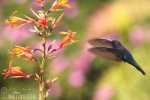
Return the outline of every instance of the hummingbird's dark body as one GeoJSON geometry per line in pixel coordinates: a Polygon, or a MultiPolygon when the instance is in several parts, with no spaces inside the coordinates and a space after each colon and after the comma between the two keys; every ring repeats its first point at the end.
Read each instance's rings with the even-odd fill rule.
{"type": "Polygon", "coordinates": [[[111,42],[111,40],[103,39],[95,38],[97,39],[92,39],[88,41],[90,44],[94,46],[95,47],[90,48],[89,51],[99,56],[107,59],[116,61],[120,62],[123,61],[128,63],[132,65],[144,75],[146,75],[146,74],[142,69],[136,62],[131,54],[120,42],[116,40],[112,40],[111,42]]]}

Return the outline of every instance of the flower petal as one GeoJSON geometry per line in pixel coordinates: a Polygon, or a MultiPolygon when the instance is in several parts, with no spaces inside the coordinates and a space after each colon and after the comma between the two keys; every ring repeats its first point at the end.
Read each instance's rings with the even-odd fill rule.
{"type": "Polygon", "coordinates": [[[37,1],[40,6],[44,6],[43,5],[45,2],[45,0],[37,0],[37,1]]]}
{"type": "Polygon", "coordinates": [[[57,20],[50,28],[51,32],[52,30],[53,29],[58,25],[58,24],[61,20],[64,14],[64,12],[57,20]]]}

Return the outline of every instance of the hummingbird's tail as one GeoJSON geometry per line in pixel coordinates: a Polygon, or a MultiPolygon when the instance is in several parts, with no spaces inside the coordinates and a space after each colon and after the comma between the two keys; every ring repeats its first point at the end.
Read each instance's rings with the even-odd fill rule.
{"type": "Polygon", "coordinates": [[[143,75],[147,75],[146,74],[142,68],[138,65],[136,66],[135,66],[138,71],[140,71],[143,75]]]}

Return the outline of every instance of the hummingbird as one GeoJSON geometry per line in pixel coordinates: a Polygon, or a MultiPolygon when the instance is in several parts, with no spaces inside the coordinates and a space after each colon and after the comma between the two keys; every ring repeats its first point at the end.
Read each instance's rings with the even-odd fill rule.
{"type": "Polygon", "coordinates": [[[90,48],[89,47],[89,51],[100,57],[110,60],[114,61],[121,62],[123,61],[128,63],[132,65],[139,71],[144,75],[146,75],[146,74],[142,68],[140,67],[131,54],[130,51],[129,51],[117,40],[112,40],[101,38],[96,38],[88,40],[88,43],[92,45],[94,47],[90,48]]]}

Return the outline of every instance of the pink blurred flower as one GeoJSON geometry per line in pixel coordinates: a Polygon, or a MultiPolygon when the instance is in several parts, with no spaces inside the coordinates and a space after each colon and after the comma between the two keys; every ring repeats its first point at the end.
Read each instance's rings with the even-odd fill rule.
{"type": "Polygon", "coordinates": [[[117,33],[113,33],[115,32],[107,34],[106,34],[101,37],[112,40],[119,40],[120,41],[121,40],[121,36],[117,33]]]}
{"type": "Polygon", "coordinates": [[[80,87],[84,84],[85,80],[85,76],[86,72],[88,72],[90,68],[90,64],[92,60],[94,57],[93,55],[89,53],[87,49],[91,46],[88,44],[86,44],[84,48],[79,57],[76,58],[73,64],[73,70],[70,74],[69,78],[68,79],[69,84],[73,87],[80,87]]]}
{"type": "MultiPolygon", "coordinates": [[[[29,6],[29,8],[31,8],[35,10],[40,10],[42,8],[39,8],[39,6],[37,2],[37,0],[32,0],[29,6]]],[[[46,0],[46,1],[47,1],[48,0],[46,0]]]]}
{"type": "Polygon", "coordinates": [[[89,71],[89,68],[90,64],[89,59],[85,58],[87,57],[82,55],[76,59],[73,66],[74,68],[74,70],[82,70],[80,71],[87,73],[85,72],[89,71]]]}
{"type": "Polygon", "coordinates": [[[59,56],[53,59],[49,66],[50,68],[51,73],[57,74],[64,71],[68,66],[69,62],[70,61],[66,58],[68,57],[66,57],[62,55],[63,56],[59,56]]]}
{"type": "Polygon", "coordinates": [[[114,90],[112,86],[107,84],[103,86],[98,90],[96,91],[94,95],[92,100],[111,100],[111,99],[113,96],[115,91],[114,90]]]}
{"type": "Polygon", "coordinates": [[[71,6],[71,9],[64,8],[65,12],[65,16],[68,18],[72,18],[76,17],[78,11],[77,4],[78,1],[76,0],[71,0],[68,2],[71,6]]]}
{"type": "Polygon", "coordinates": [[[81,87],[84,83],[85,82],[85,78],[82,72],[78,70],[76,71],[71,72],[69,76],[68,81],[71,86],[75,88],[81,87]]]}
{"type": "Polygon", "coordinates": [[[12,30],[11,26],[8,26],[4,28],[3,33],[4,37],[5,37],[14,42],[20,43],[25,41],[24,40],[32,36],[34,34],[30,32],[29,32],[28,28],[29,30],[29,26],[25,26],[21,28],[13,30],[12,30]]]}
{"type": "Polygon", "coordinates": [[[52,85],[51,90],[50,88],[49,96],[53,98],[57,98],[61,95],[62,91],[61,85],[57,83],[56,83],[52,85]]]}
{"type": "Polygon", "coordinates": [[[144,33],[142,28],[140,27],[135,27],[132,29],[131,30],[129,34],[129,37],[132,44],[139,46],[139,45],[143,44],[144,40],[144,33]]]}
{"type": "Polygon", "coordinates": [[[90,68],[90,64],[94,57],[93,55],[88,52],[88,48],[91,46],[88,44],[86,44],[84,48],[79,57],[76,58],[73,65],[74,69],[75,70],[79,70],[83,72],[84,73],[88,72],[90,68]]]}

